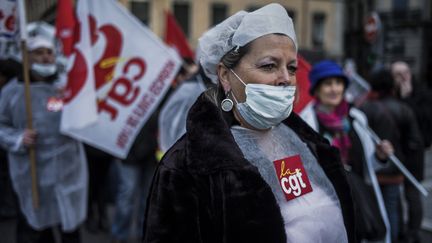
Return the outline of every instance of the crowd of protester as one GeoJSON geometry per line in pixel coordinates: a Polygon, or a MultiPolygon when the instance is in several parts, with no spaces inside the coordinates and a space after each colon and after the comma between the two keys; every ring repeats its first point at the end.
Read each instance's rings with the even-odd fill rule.
{"type": "Polygon", "coordinates": [[[313,64],[309,74],[311,102],[299,116],[291,111],[295,101],[297,42],[291,18],[279,4],[271,4],[250,13],[241,11],[206,32],[200,40],[197,60],[186,60],[175,81],[164,99],[139,132],[127,157],[121,159],[59,133],[61,110],[47,103],[62,99],[62,92],[57,83],[59,75],[54,43],[38,35],[28,40],[29,70],[34,128],[28,128],[24,101],[25,93],[22,63],[13,59],[0,59],[0,219],[16,221],[16,239],[18,243],[55,242],[54,231],[58,231],[62,242],[82,242],[82,229],[91,234],[108,233],[112,242],[144,241],[149,242],[235,242],[246,238],[253,242],[286,242],[291,240],[324,239],[336,242],[357,242],[362,239],[381,240],[387,238],[392,242],[420,242],[420,233],[424,210],[420,193],[390,161],[388,156],[395,154],[420,183],[424,179],[425,153],[432,141],[432,93],[421,79],[414,79],[409,66],[402,58],[369,73],[366,78],[371,86],[367,99],[360,104],[351,104],[343,97],[351,81],[336,60],[323,60],[313,64]],[[312,192],[295,201],[289,200],[283,185],[273,179],[273,163],[281,159],[290,159],[298,155],[308,173],[312,192]],[[34,208],[29,151],[35,151],[40,204],[34,208]],[[377,144],[368,132],[368,126],[383,140],[377,144]],[[272,26],[258,25],[263,20],[274,21],[272,26]],[[369,194],[358,195],[363,190],[369,190],[369,194]],[[301,209],[294,216],[293,209],[301,209]]]}

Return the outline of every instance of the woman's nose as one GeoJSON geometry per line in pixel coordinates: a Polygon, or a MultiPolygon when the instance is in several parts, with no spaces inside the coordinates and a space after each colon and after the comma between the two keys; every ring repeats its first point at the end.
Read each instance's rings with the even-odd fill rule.
{"type": "Polygon", "coordinates": [[[344,85],[340,82],[336,81],[338,80],[333,80],[330,85],[331,90],[334,91],[341,91],[339,90],[343,89],[344,85]]]}
{"type": "Polygon", "coordinates": [[[293,80],[292,73],[291,75],[287,68],[282,68],[282,70],[280,72],[277,83],[278,86],[283,86],[292,85],[293,80]]]}
{"type": "Polygon", "coordinates": [[[54,58],[52,54],[44,54],[42,58],[42,62],[46,64],[49,64],[53,62],[54,58]]]}

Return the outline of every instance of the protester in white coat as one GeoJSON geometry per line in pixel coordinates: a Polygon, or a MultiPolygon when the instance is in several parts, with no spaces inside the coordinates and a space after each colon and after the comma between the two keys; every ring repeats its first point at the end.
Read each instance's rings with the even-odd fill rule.
{"type": "Polygon", "coordinates": [[[25,107],[24,83],[22,77],[3,88],[0,100],[0,145],[8,151],[9,168],[13,186],[19,200],[20,212],[17,225],[17,242],[54,242],[51,228],[61,226],[61,234],[62,242],[80,242],[79,226],[85,219],[87,208],[87,196],[88,178],[86,160],[82,144],[69,137],[62,135],[59,131],[62,106],[61,94],[54,84],[57,78],[57,72],[55,61],[54,45],[51,41],[37,35],[28,41],[30,76],[31,107],[33,119],[33,129],[27,129],[27,119],[25,107]],[[29,159],[29,147],[35,148],[37,183],[39,195],[39,207],[35,208],[32,203],[32,180],[29,159]]]}

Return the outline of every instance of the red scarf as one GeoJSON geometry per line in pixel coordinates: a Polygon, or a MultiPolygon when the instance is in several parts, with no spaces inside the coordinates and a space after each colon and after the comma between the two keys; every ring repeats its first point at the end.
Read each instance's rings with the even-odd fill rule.
{"type": "Polygon", "coordinates": [[[343,100],[333,111],[327,112],[320,108],[323,105],[318,101],[315,105],[315,109],[319,123],[329,131],[330,131],[331,140],[331,144],[336,147],[340,149],[341,159],[344,164],[347,164],[349,160],[349,151],[351,147],[351,142],[348,134],[351,128],[350,123],[348,118],[349,106],[347,102],[343,100]]]}

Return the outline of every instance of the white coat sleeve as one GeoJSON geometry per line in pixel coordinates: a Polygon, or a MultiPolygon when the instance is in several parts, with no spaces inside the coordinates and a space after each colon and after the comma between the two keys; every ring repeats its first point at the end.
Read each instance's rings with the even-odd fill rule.
{"type": "Polygon", "coordinates": [[[13,114],[10,106],[8,101],[12,97],[7,93],[2,93],[0,97],[0,146],[7,150],[11,152],[24,153],[26,150],[22,144],[24,129],[14,128],[12,122],[12,116],[13,114]]]}

